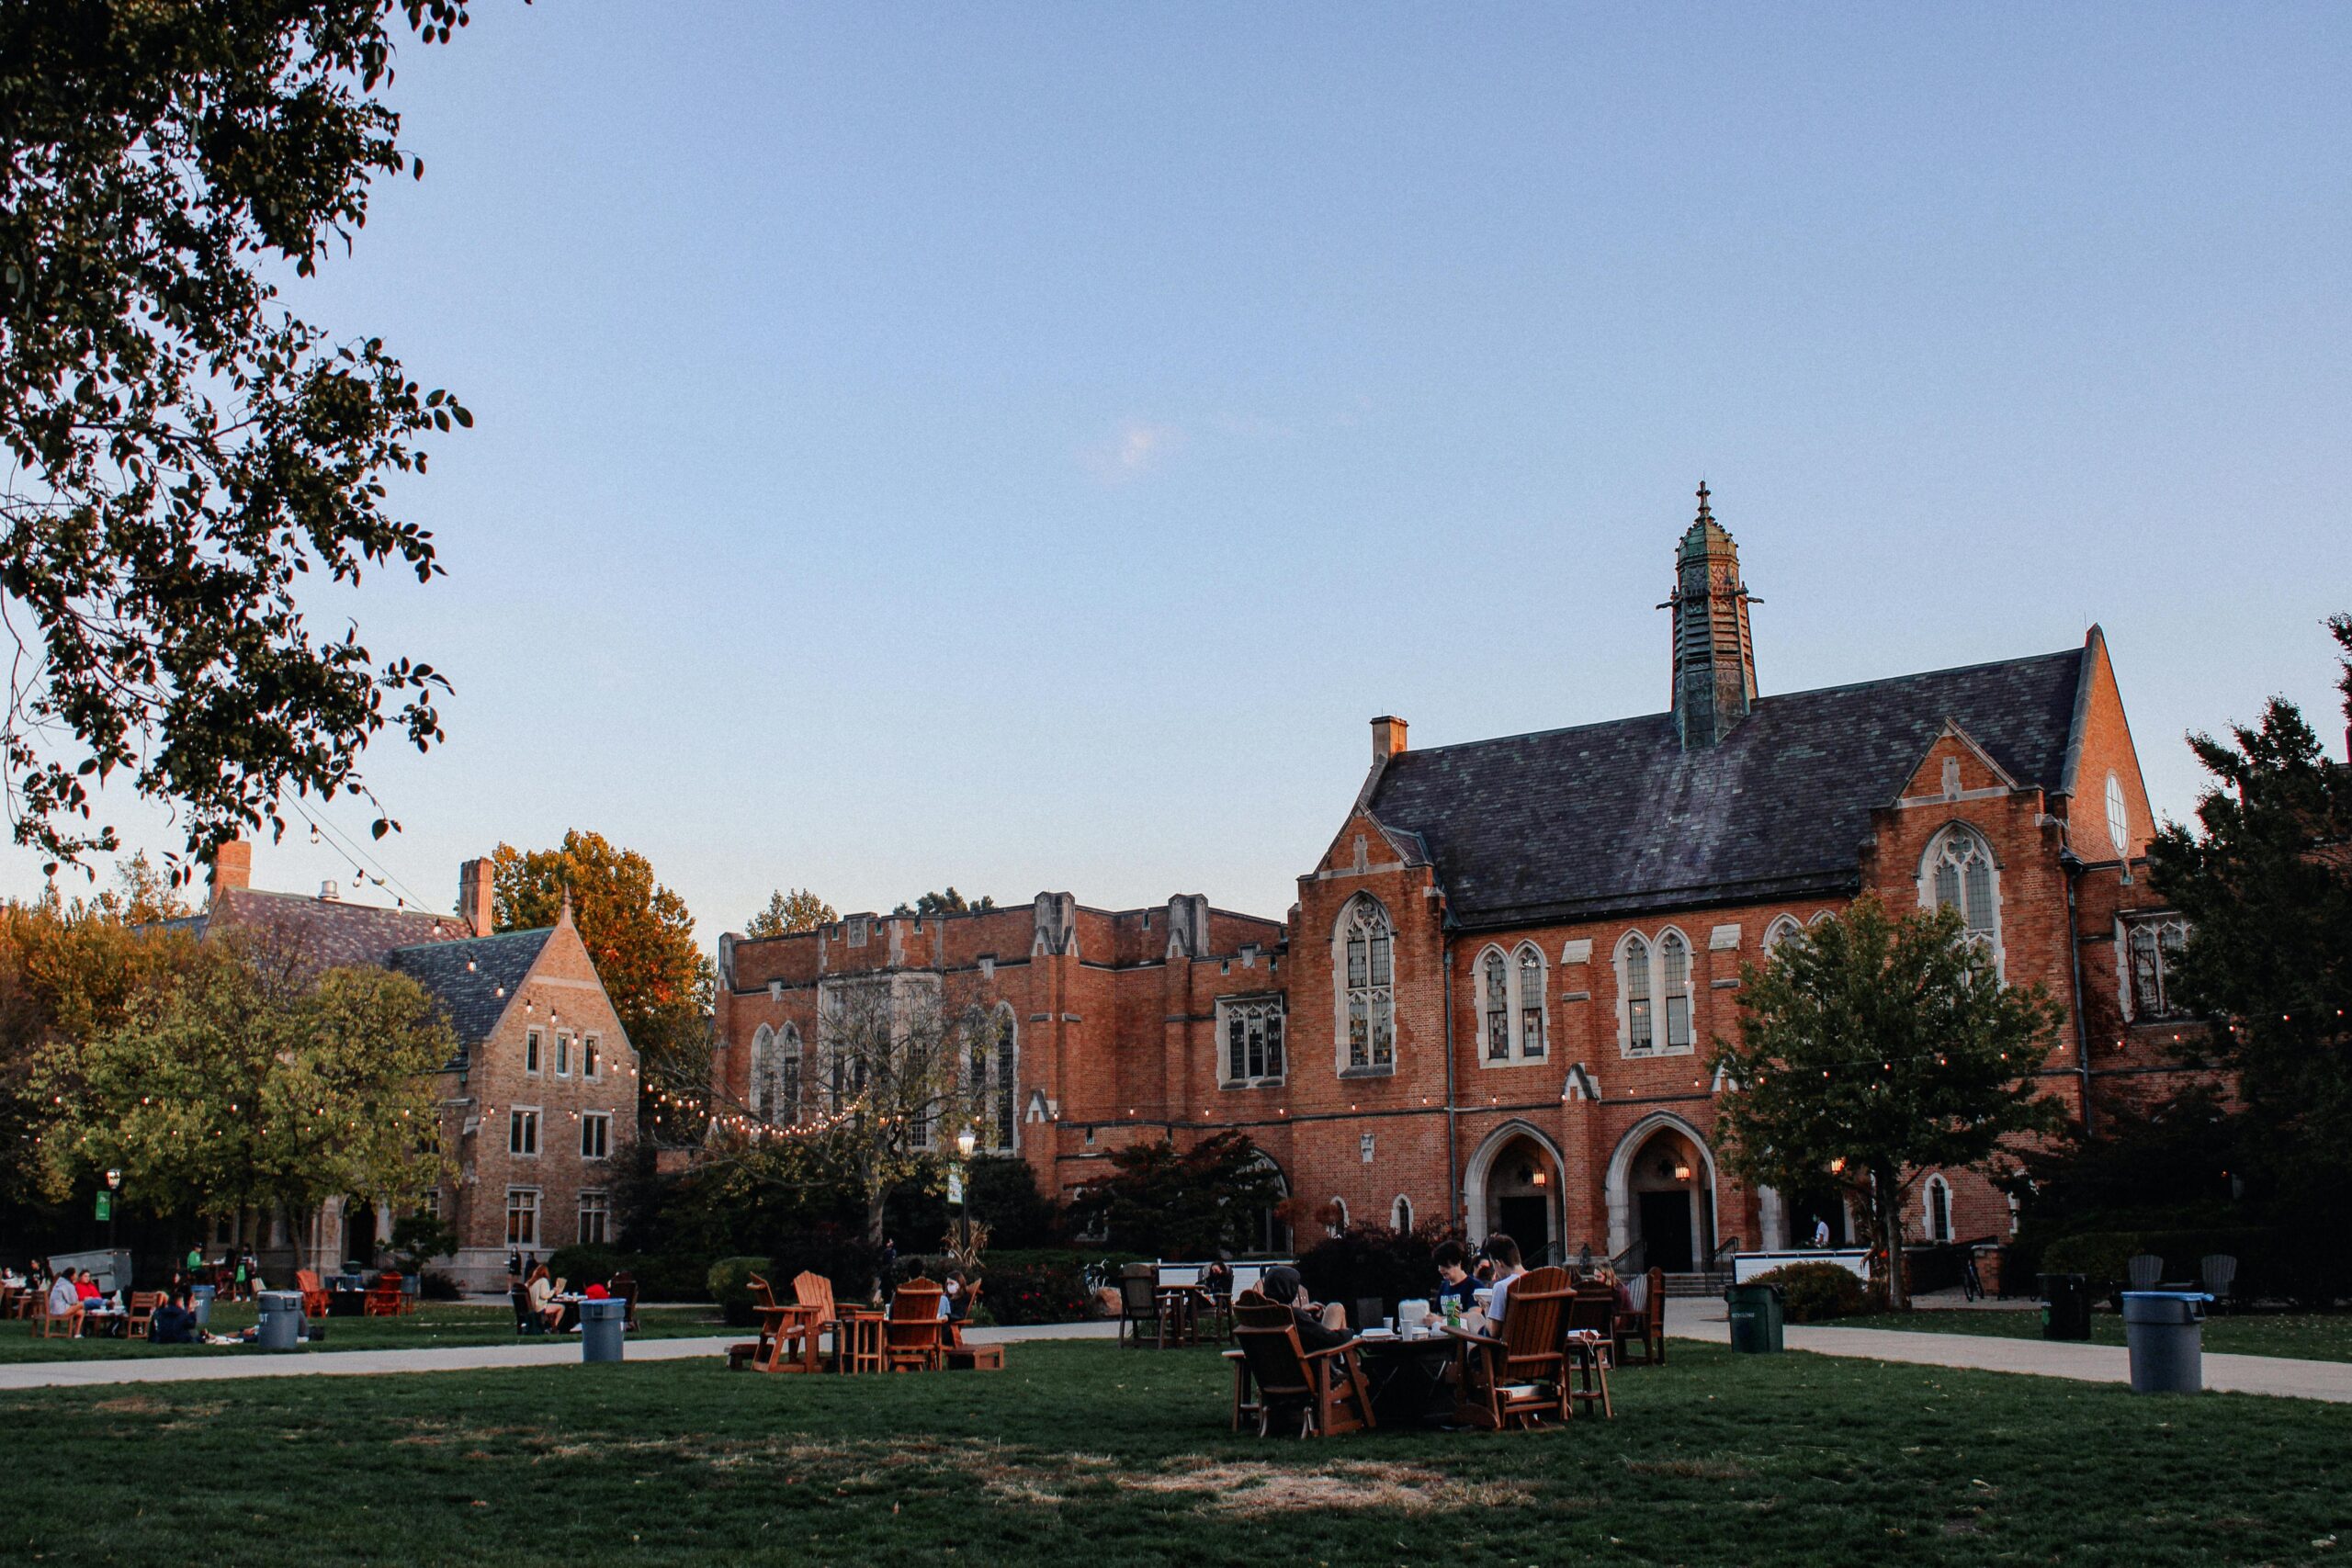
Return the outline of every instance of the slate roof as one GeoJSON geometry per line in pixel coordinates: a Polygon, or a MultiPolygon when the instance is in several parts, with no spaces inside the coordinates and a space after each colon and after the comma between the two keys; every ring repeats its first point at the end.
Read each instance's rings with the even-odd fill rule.
{"type": "Polygon", "coordinates": [[[382,965],[394,949],[469,936],[469,928],[456,917],[243,887],[221,889],[203,915],[159,924],[167,929],[187,930],[200,939],[232,930],[250,931],[293,943],[306,964],[318,969],[365,964],[382,965]]]}
{"type": "Polygon", "coordinates": [[[2092,654],[2086,649],[1758,699],[1749,716],[1716,747],[1683,751],[1669,713],[1403,753],[1388,761],[1367,805],[1384,828],[1419,837],[1438,869],[1455,919],[1475,927],[1851,890],[1860,885],[1859,853],[1872,808],[1892,803],[1949,719],[2020,783],[2064,794],[2079,685],[2092,654]]]}
{"type": "Polygon", "coordinates": [[[463,1067],[471,1047],[484,1040],[494,1028],[544,949],[554,929],[550,926],[402,948],[390,953],[389,966],[419,981],[440,1004],[459,1041],[460,1054],[451,1067],[463,1067]]]}

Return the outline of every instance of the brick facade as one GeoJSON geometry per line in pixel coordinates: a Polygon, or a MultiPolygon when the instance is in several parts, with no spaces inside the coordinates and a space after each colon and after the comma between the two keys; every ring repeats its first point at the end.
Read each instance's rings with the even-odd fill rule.
{"type": "MultiPolygon", "coordinates": [[[[752,1066],[792,1031],[808,1051],[824,983],[842,975],[909,969],[950,975],[1009,1008],[1019,1027],[1017,1147],[1046,1192],[1067,1197],[1128,1141],[1243,1130],[1283,1172],[1295,1219],[1336,1199],[1352,1220],[1446,1222],[1475,1236],[1507,1229],[1532,1252],[1622,1254],[1639,1241],[1651,1262],[1685,1266],[1722,1247],[1803,1244],[1814,1219],[1719,1172],[1709,1143],[1718,1089],[1704,1067],[1712,1037],[1736,1032],[1739,964],[1760,957],[1778,928],[1838,909],[1867,889],[1901,908],[1933,899],[1939,847],[1978,845],[1996,903],[1988,934],[2008,981],[2044,986],[2067,1011],[2066,1032],[2044,1075],[2071,1114],[2110,1114],[2178,1085],[2161,1048],[2177,1020],[2127,1019],[2126,924],[2153,912],[2143,855],[2153,824],[2117,682],[2096,627],[2080,651],[1882,684],[1753,703],[1753,666],[1690,684],[1719,707],[1702,723],[1643,721],[1524,738],[1537,784],[1474,746],[1435,753],[1408,784],[1404,721],[1374,719],[1373,769],[1283,922],[1229,914],[1187,895],[1152,910],[1102,911],[1046,893],[1029,908],[953,916],[854,916],[809,933],[757,941],[722,937],[713,1090],[728,1105],[753,1107],[752,1066]],[[1589,768],[1611,745],[1641,755],[1662,801],[1607,779],[1579,787],[1631,820],[1622,861],[1643,861],[1662,834],[1803,837],[1808,783],[1785,784],[1796,818],[1743,822],[1758,769],[1815,768],[1862,799],[1828,861],[1733,875],[1737,855],[1693,851],[1688,876],[1624,864],[1532,880],[1512,834],[1575,838],[1545,818],[1573,812],[1542,768],[1589,768]],[[1277,1082],[1221,1083],[1219,1003],[1258,997],[1280,1001],[1286,1068],[1277,1082]],[[1390,942],[1385,1060],[1375,1060],[1379,1024],[1351,1025],[1350,983],[1380,1008],[1374,959],[1355,969],[1347,936],[1355,913],[1376,908],[1390,942]],[[1901,719],[1878,725],[1878,763],[1842,764],[1844,709],[1860,702],[1901,719]],[[1467,803],[1501,823],[1481,864],[1456,820],[1467,803]],[[1787,716],[1821,710],[1810,739],[1787,716]],[[1486,989],[1496,956],[1504,964],[1500,993],[1486,989]],[[2109,828],[2111,775],[2122,842],[2109,828]],[[1690,755],[1720,733],[1720,757],[1690,755]],[[1502,998],[1499,1047],[1489,996],[1502,998]]],[[[1698,538],[1711,570],[1689,574],[1676,613],[1700,626],[1711,583],[1726,657],[1749,660],[1747,600],[1734,550],[1702,502],[1698,538]]],[[[1922,1173],[1909,1231],[1921,1235],[1939,1196],[1952,1237],[2007,1235],[2007,1200],[1976,1172],[1922,1173]]],[[[768,1095],[757,1114],[789,1117],[768,1095]]]]}

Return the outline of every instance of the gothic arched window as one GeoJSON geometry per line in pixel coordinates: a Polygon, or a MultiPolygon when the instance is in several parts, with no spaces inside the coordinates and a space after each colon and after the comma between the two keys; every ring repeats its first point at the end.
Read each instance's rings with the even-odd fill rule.
{"type": "Polygon", "coordinates": [[[1648,1054],[1655,1046],[1649,946],[1638,933],[1629,933],[1621,945],[1619,956],[1619,986],[1624,1007],[1624,1043],[1628,1054],[1648,1054]]]}
{"type": "Polygon", "coordinates": [[[775,1098],[769,1111],[769,1119],[789,1122],[798,1121],[802,1093],[802,1043],[796,1026],[786,1023],[777,1038],[775,1068],[774,1072],[775,1098]]]}
{"type": "Polygon", "coordinates": [[[987,1025],[977,1032],[971,1044],[967,1085],[979,1147],[1001,1155],[1014,1152],[1017,1145],[1017,1088],[1018,1056],[1017,1024],[1010,1005],[1001,1003],[989,1017],[987,1025]]]}
{"type": "Polygon", "coordinates": [[[1793,916],[1782,915],[1769,925],[1761,940],[1760,946],[1765,954],[1770,954],[1781,940],[1792,935],[1801,934],[1803,928],[1793,916]]]}
{"type": "Polygon", "coordinates": [[[1941,1174],[1930,1174],[1924,1184],[1923,1203],[1926,1239],[1931,1242],[1951,1242],[1953,1238],[1951,1189],[1941,1174]]]}
{"type": "Polygon", "coordinates": [[[1531,944],[1523,944],[1517,953],[1517,998],[1521,1057],[1524,1060],[1543,1060],[1546,1053],[1544,965],[1541,953],[1531,944]]]}
{"type": "Polygon", "coordinates": [[[2133,923],[2128,929],[2128,957],[2131,979],[2129,1017],[2141,1021],[2177,1016],[2181,1010],[2170,996],[2172,971],[2188,935],[2187,921],[2176,917],[2133,923]]]}
{"type": "Polygon", "coordinates": [[[1408,1197],[1400,1194],[1395,1198],[1392,1206],[1391,1227],[1400,1234],[1408,1234],[1413,1229],[1413,1208],[1408,1197]]]}
{"type": "Polygon", "coordinates": [[[1384,908],[1374,899],[1362,896],[1351,903],[1341,921],[1338,942],[1341,950],[1338,976],[1344,1048],[1343,1069],[1393,1068],[1395,1055],[1393,984],[1393,930],[1384,908]]]}
{"type": "Polygon", "coordinates": [[[1954,908],[1962,917],[1966,940],[1982,948],[1998,964],[2000,949],[1997,874],[1989,846],[1973,829],[1959,823],[1945,829],[1930,845],[1926,858],[1923,902],[1935,908],[1954,908]]]}
{"type": "Polygon", "coordinates": [[[746,1088],[746,1105],[754,1120],[766,1117],[771,1100],[768,1080],[774,1049],[772,1030],[763,1022],[756,1031],[751,1043],[746,1088]]]}
{"type": "Polygon", "coordinates": [[[1692,1048],[1692,993],[1690,982],[1690,946],[1679,931],[1668,931],[1658,942],[1662,997],[1666,1024],[1664,1048],[1668,1051],[1683,1051],[1692,1048]]]}
{"type": "Polygon", "coordinates": [[[1509,964],[1500,951],[1489,951],[1482,964],[1485,1029],[1487,1058],[1491,1061],[1508,1060],[1510,1055],[1510,1013],[1509,991],[1509,964]]]}

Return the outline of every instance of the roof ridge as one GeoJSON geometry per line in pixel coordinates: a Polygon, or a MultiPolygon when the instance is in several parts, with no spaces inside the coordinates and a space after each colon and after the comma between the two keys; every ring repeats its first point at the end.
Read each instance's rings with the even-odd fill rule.
{"type": "MultiPolygon", "coordinates": [[[[2063,658],[2081,658],[2085,649],[2075,648],[1828,685],[1755,698],[1757,709],[1802,698],[1895,684],[1902,682],[1960,674],[2063,658]]],[[[1669,709],[1535,730],[1487,737],[1421,748],[1398,754],[1392,761],[1477,746],[1571,734],[1580,731],[1601,729],[1649,720],[1670,722],[1673,715],[1669,709]]]]}

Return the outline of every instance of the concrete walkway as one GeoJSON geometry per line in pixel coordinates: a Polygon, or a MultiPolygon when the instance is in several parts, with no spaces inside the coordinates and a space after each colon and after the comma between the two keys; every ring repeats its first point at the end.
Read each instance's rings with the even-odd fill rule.
{"type": "MultiPolygon", "coordinates": [[[[55,1387],[84,1387],[302,1376],[337,1376],[490,1370],[580,1363],[580,1340],[569,1337],[528,1340],[514,1344],[397,1350],[271,1353],[259,1351],[124,1359],[0,1364],[0,1392],[55,1387]]],[[[628,1360],[643,1361],[721,1358],[729,1345],[744,1342],[748,1331],[716,1337],[631,1339],[625,1348],[628,1360]]],[[[1034,1340],[1115,1338],[1119,1325],[1114,1322],[972,1328],[965,1336],[974,1343],[1011,1343],[1034,1340]]]]}
{"type": "MultiPolygon", "coordinates": [[[[2120,1347],[1960,1333],[1912,1332],[1826,1325],[1790,1325],[1783,1331],[1786,1348],[1818,1354],[2116,1383],[2129,1382],[2128,1351],[2120,1347]]],[[[2204,1382],[2209,1390],[2352,1403],[2352,1363],[2209,1353],[2202,1358],[2204,1382]]],[[[1729,1328],[1719,1303],[1710,1315],[1692,1314],[1668,1329],[1674,1337],[1727,1344],[1729,1328]]]]}

